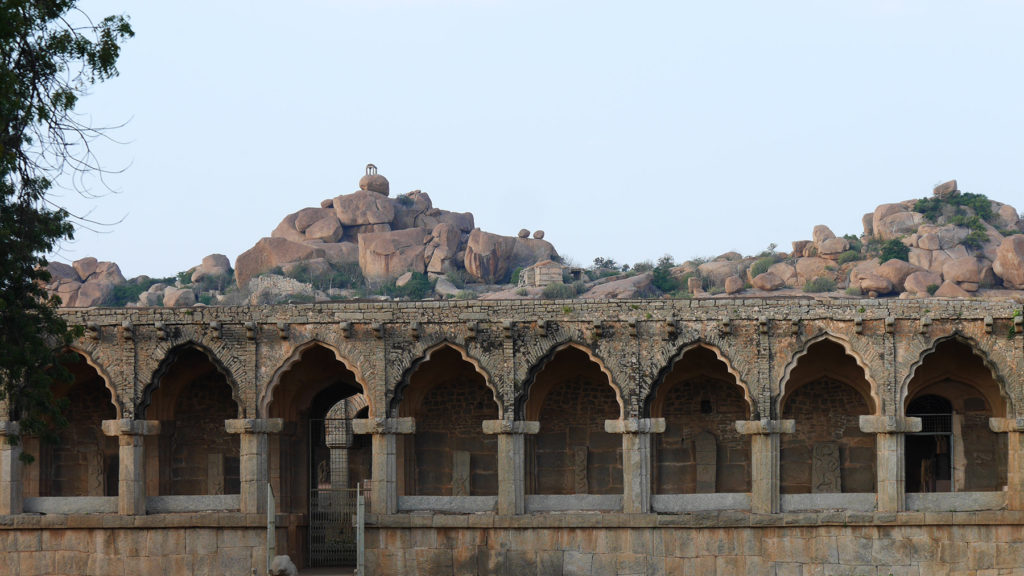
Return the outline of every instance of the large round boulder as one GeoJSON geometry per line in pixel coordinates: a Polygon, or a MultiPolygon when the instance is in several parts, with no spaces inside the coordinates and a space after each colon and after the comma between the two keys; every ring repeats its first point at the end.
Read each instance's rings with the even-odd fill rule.
{"type": "Polygon", "coordinates": [[[486,283],[506,282],[510,272],[510,267],[517,240],[513,237],[502,236],[475,229],[470,233],[465,252],[464,267],[470,275],[486,283]]]}
{"type": "Polygon", "coordinates": [[[425,244],[431,240],[431,231],[421,228],[411,228],[385,232],[360,234],[358,242],[359,250],[359,263],[365,278],[373,282],[385,281],[396,278],[406,271],[425,273],[425,244]]]}
{"type": "Polygon", "coordinates": [[[231,271],[230,262],[226,256],[222,254],[210,254],[202,259],[202,263],[192,271],[191,282],[198,282],[206,278],[216,278],[230,275],[231,271]]]}
{"type": "Polygon", "coordinates": [[[361,190],[350,194],[336,197],[333,204],[337,218],[343,226],[357,226],[377,224],[388,224],[394,220],[395,214],[394,205],[386,196],[366,190],[361,190]]]}
{"type": "Polygon", "coordinates": [[[785,282],[777,275],[769,271],[755,276],[752,280],[752,284],[755,289],[766,291],[772,291],[777,290],[785,286],[785,282]]]}
{"type": "Polygon", "coordinates": [[[905,280],[911,274],[921,269],[907,262],[896,259],[891,259],[881,264],[876,271],[875,274],[889,280],[893,285],[896,290],[903,291],[905,280]]]}
{"type": "Polygon", "coordinates": [[[941,274],[926,270],[919,270],[908,275],[904,282],[904,290],[919,296],[929,296],[929,287],[940,287],[943,281],[941,274]]]}
{"type": "Polygon", "coordinates": [[[1013,289],[1024,289],[1024,234],[1018,234],[1004,238],[997,251],[996,258],[993,263],[993,271],[1002,280],[1005,287],[1013,289]]]}
{"type": "Polygon", "coordinates": [[[308,259],[325,257],[324,250],[313,246],[280,238],[263,238],[252,248],[238,256],[235,265],[235,278],[239,287],[246,287],[250,279],[285,263],[308,259]]]}

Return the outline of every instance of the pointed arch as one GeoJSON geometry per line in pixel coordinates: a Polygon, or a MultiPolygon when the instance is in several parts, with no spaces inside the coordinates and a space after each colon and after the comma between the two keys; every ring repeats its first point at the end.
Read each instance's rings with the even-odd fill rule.
{"type": "MultiPolygon", "coordinates": [[[[1006,410],[1003,416],[1016,414],[1012,396],[1007,390],[1005,378],[1000,374],[998,366],[992,361],[987,352],[978,341],[957,330],[950,334],[936,338],[920,354],[916,361],[912,364],[907,374],[901,382],[898,397],[898,405],[901,411],[904,411],[909,398],[909,385],[915,378],[918,371],[939,346],[947,342],[954,342],[964,345],[970,350],[971,354],[981,360],[983,366],[987,369],[995,384],[997,392],[1005,404],[1006,410]]],[[[985,390],[979,390],[984,396],[985,390]]]]}
{"type": "Polygon", "coordinates": [[[340,400],[329,409],[326,416],[327,420],[348,419],[355,419],[360,411],[364,409],[368,409],[369,403],[365,394],[359,393],[340,400]]]}
{"type": "Polygon", "coordinates": [[[529,368],[523,387],[516,399],[515,406],[515,414],[517,419],[525,418],[525,409],[530,397],[531,391],[537,376],[561,352],[568,349],[575,349],[585,354],[590,361],[594,362],[602,373],[606,376],[609,386],[613,389],[616,401],[619,407],[619,419],[623,418],[625,413],[625,405],[621,388],[616,382],[611,371],[607,366],[604,360],[589,347],[575,340],[570,340],[551,346],[548,350],[534,365],[529,368]]]}
{"type": "Polygon", "coordinates": [[[79,347],[75,346],[68,346],[66,350],[82,357],[87,364],[96,371],[97,375],[103,380],[104,385],[111,395],[111,401],[116,411],[116,419],[122,419],[124,413],[123,404],[116,388],[112,380],[109,375],[101,364],[95,361],[91,354],[79,347]]]}
{"type": "Polygon", "coordinates": [[[389,399],[387,413],[392,416],[397,416],[399,407],[411,377],[423,363],[430,361],[433,355],[440,350],[450,349],[458,353],[463,361],[469,363],[484,380],[485,385],[490,390],[498,411],[498,419],[503,419],[504,409],[501,395],[490,374],[480,361],[468,353],[466,348],[447,339],[443,339],[425,350],[423,354],[413,361],[404,372],[389,399]]]}
{"type": "Polygon", "coordinates": [[[853,359],[857,366],[863,371],[864,379],[867,383],[869,388],[866,400],[870,400],[870,405],[874,415],[882,414],[882,404],[877,383],[871,373],[870,366],[846,339],[828,332],[822,332],[806,341],[788,362],[784,370],[778,394],[773,403],[775,413],[781,416],[788,387],[793,370],[797,367],[801,358],[807,356],[811,347],[822,342],[829,342],[839,345],[844,351],[846,355],[853,359]]]}
{"type": "Polygon", "coordinates": [[[713,353],[725,366],[727,371],[735,380],[735,385],[741,388],[751,416],[758,414],[757,405],[750,392],[749,386],[743,380],[739,372],[728,357],[716,346],[701,339],[694,339],[677,347],[676,351],[658,373],[651,388],[642,400],[643,409],[642,414],[646,417],[650,417],[651,407],[662,388],[663,382],[687,353],[699,348],[705,349],[713,353]]]}
{"type": "Polygon", "coordinates": [[[375,411],[366,381],[359,365],[347,359],[339,348],[320,339],[310,339],[296,346],[285,360],[274,372],[269,383],[262,393],[258,403],[258,414],[263,418],[269,417],[269,412],[276,390],[280,384],[282,376],[301,360],[304,353],[313,348],[320,347],[332,352],[336,360],[354,374],[356,382],[362,390],[362,394],[369,407],[369,417],[374,417],[375,411]]]}
{"type": "MultiPolygon", "coordinates": [[[[215,351],[204,344],[193,340],[188,340],[169,347],[165,350],[159,363],[152,373],[150,378],[144,389],[136,409],[136,414],[142,415],[151,402],[153,392],[158,389],[163,378],[176,362],[180,354],[187,350],[194,350],[202,353],[215,368],[224,378],[231,391],[231,396],[237,406],[239,417],[244,417],[244,405],[239,392],[239,388],[232,372],[221,359],[215,351]]],[[[162,351],[159,346],[157,352],[162,351]]]]}

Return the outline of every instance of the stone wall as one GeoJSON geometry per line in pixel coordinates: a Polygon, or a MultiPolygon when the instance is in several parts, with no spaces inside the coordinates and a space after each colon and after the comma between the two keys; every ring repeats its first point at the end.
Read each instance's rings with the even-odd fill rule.
{"type": "Polygon", "coordinates": [[[384,576],[487,575],[569,575],[590,576],[624,574],[650,576],[697,574],[704,576],[760,575],[799,576],[808,574],[926,576],[1001,574],[1019,574],[1024,556],[1024,534],[1019,513],[969,513],[928,516],[919,513],[881,516],[834,514],[781,515],[771,518],[741,515],[705,515],[674,520],[668,526],[653,518],[606,515],[603,527],[594,527],[589,517],[560,518],[561,527],[535,521],[536,527],[524,527],[511,522],[479,527],[472,519],[455,519],[437,528],[382,528],[367,533],[368,573],[384,576]]]}
{"type": "MultiPolygon", "coordinates": [[[[39,576],[52,574],[89,576],[138,575],[250,576],[255,568],[258,574],[265,574],[266,558],[266,518],[222,513],[198,515],[150,516],[137,518],[96,515],[19,517],[16,521],[0,524],[0,573],[12,576],[39,576]]],[[[284,540],[285,532],[282,528],[278,538],[284,540]]]]}

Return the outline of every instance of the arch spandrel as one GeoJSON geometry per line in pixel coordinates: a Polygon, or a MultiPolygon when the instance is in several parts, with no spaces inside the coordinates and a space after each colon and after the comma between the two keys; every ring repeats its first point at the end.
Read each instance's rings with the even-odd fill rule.
{"type": "Polygon", "coordinates": [[[701,348],[711,351],[725,366],[727,371],[735,380],[735,385],[741,389],[750,414],[752,419],[759,413],[757,402],[742,374],[736,369],[731,360],[719,347],[702,339],[694,339],[677,345],[672,355],[662,364],[662,368],[651,380],[652,384],[644,392],[641,402],[643,417],[649,417],[652,404],[661,390],[664,379],[672,372],[678,362],[682,361],[685,355],[694,349],[701,348]]]}
{"type": "Polygon", "coordinates": [[[159,386],[159,381],[172,364],[177,351],[190,347],[200,350],[224,376],[231,390],[231,395],[237,406],[240,418],[250,417],[255,412],[245,400],[254,386],[245,380],[239,380],[239,376],[246,378],[252,377],[242,360],[232,354],[232,350],[226,342],[206,337],[202,332],[194,330],[193,326],[185,326],[173,337],[155,341],[156,345],[146,354],[140,354],[136,385],[138,391],[134,402],[136,414],[141,413],[149,403],[152,394],[159,386]]]}
{"type": "Polygon", "coordinates": [[[898,402],[901,411],[908,398],[910,384],[919,369],[936,350],[939,345],[945,342],[954,341],[965,345],[974,356],[978,358],[989,372],[997,387],[997,391],[1006,404],[1006,417],[1020,417],[1022,406],[1020,378],[1020,350],[1015,346],[1016,340],[987,334],[980,338],[975,338],[957,329],[950,329],[947,333],[930,338],[920,337],[912,339],[913,343],[907,346],[907,350],[901,366],[906,366],[901,375],[898,402]]]}
{"type": "MultiPolygon", "coordinates": [[[[390,406],[402,387],[408,383],[408,378],[414,368],[427,359],[428,354],[444,346],[449,346],[456,350],[483,375],[486,385],[491,389],[501,414],[507,413],[513,397],[512,387],[500,340],[491,334],[479,334],[469,339],[469,328],[463,324],[424,324],[419,327],[416,337],[398,334],[390,338],[386,353],[387,370],[386,387],[383,393],[386,406],[390,406]]],[[[409,325],[399,324],[387,327],[392,330],[409,330],[409,325]]]]}
{"type": "Polygon", "coordinates": [[[291,346],[282,349],[289,351],[283,361],[278,362],[265,383],[260,386],[257,415],[262,418],[269,418],[270,408],[277,388],[283,375],[302,359],[303,354],[312,348],[321,347],[331,351],[337,360],[355,375],[356,382],[363,391],[361,395],[369,406],[369,416],[374,417],[377,403],[365,375],[364,368],[366,364],[364,356],[359,349],[342,341],[340,347],[337,342],[331,343],[318,338],[309,338],[296,342],[293,338],[288,341],[291,346]]]}
{"type": "Polygon", "coordinates": [[[462,360],[472,365],[474,369],[483,379],[485,384],[490,391],[498,412],[498,418],[502,419],[506,413],[506,408],[500,388],[495,384],[493,377],[484,364],[469,352],[466,347],[453,342],[447,339],[441,339],[423,350],[419,356],[409,363],[393,389],[389,389],[387,400],[387,413],[391,416],[397,416],[399,407],[403,398],[404,392],[409,383],[412,376],[422,364],[430,361],[434,353],[443,349],[451,349],[458,353],[462,360]]]}
{"type": "Polygon", "coordinates": [[[116,411],[116,419],[127,418],[124,401],[121,391],[127,389],[123,384],[119,386],[111,377],[106,370],[103,364],[96,361],[93,355],[84,349],[84,346],[79,346],[77,342],[75,345],[69,346],[66,350],[71,353],[81,356],[87,364],[95,370],[104,383],[104,385],[111,395],[111,399],[116,411]]]}
{"type": "Polygon", "coordinates": [[[595,363],[608,380],[608,384],[614,392],[620,410],[619,419],[627,415],[627,399],[623,396],[623,392],[615,380],[613,374],[604,359],[597,355],[594,350],[584,343],[573,340],[567,340],[551,346],[544,355],[531,365],[523,381],[522,388],[517,395],[515,403],[515,412],[516,418],[522,418],[531,393],[530,389],[536,377],[550,361],[554,359],[560,352],[569,348],[577,349],[585,354],[591,362],[595,363]]]}
{"type": "MultiPolygon", "coordinates": [[[[789,381],[793,371],[799,363],[800,359],[808,355],[810,347],[822,342],[829,342],[839,345],[844,351],[845,355],[851,357],[859,368],[863,371],[863,376],[869,387],[868,393],[876,415],[882,415],[884,403],[880,395],[876,377],[872,370],[872,364],[864,358],[864,354],[877,365],[880,361],[877,351],[865,346],[862,341],[858,347],[851,341],[830,332],[822,331],[803,341],[798,350],[783,366],[781,379],[779,380],[778,391],[773,397],[773,409],[775,413],[781,415],[782,411],[782,401],[786,397],[789,381]]],[[[782,364],[781,357],[778,363],[782,364]]]]}

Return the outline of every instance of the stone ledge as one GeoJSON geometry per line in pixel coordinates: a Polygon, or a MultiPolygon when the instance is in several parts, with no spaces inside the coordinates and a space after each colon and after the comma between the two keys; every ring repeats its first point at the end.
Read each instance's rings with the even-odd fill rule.
{"type": "Polygon", "coordinates": [[[484,420],[482,426],[483,434],[526,434],[531,435],[539,433],[540,425],[540,421],[523,421],[501,420],[484,420]]]}
{"type": "Polygon", "coordinates": [[[235,419],[225,420],[225,428],[228,433],[232,434],[255,433],[280,433],[283,429],[283,419],[279,418],[270,418],[268,419],[235,419]]]}
{"type": "Polygon", "coordinates": [[[880,416],[862,415],[859,418],[859,425],[861,432],[878,434],[887,433],[905,433],[920,432],[922,428],[922,422],[920,418],[914,417],[880,416]]]}
{"type": "Polygon", "coordinates": [[[105,436],[129,436],[138,435],[147,436],[158,435],[160,432],[160,422],[155,420],[145,420],[118,419],[114,420],[104,420],[100,423],[105,436]]]}
{"type": "Polygon", "coordinates": [[[742,420],[735,422],[735,428],[739,434],[744,435],[788,434],[795,433],[795,420],[775,420],[763,419],[759,420],[744,421],[742,420]]]}
{"type": "MultiPolygon", "coordinates": [[[[38,514],[0,515],[0,530],[25,529],[88,529],[95,528],[118,529],[187,528],[220,528],[224,527],[266,529],[267,521],[265,514],[246,514],[235,512],[211,512],[205,513],[157,514],[132,516],[113,514],[38,514]]],[[[278,514],[277,526],[289,526],[293,520],[300,521],[299,515],[278,514]]]]}
{"type": "Polygon", "coordinates": [[[604,425],[606,433],[621,434],[663,433],[666,427],[666,422],[664,418],[645,418],[641,419],[627,419],[605,420],[604,425]]]}
{"type": "Polygon", "coordinates": [[[352,427],[353,433],[361,435],[366,434],[378,435],[379,434],[415,434],[415,419],[411,417],[403,417],[401,418],[388,418],[358,419],[352,420],[352,427]]]}
{"type": "Polygon", "coordinates": [[[1024,526],[1024,511],[995,510],[968,512],[907,512],[895,513],[840,511],[807,512],[772,514],[759,514],[743,511],[730,510],[675,514],[630,514],[618,512],[578,512],[542,513],[507,516],[483,513],[473,514],[433,514],[425,513],[382,515],[367,515],[367,528],[407,528],[428,527],[534,529],[539,528],[588,528],[617,529],[640,528],[709,528],[850,526],[939,526],[960,525],[993,525],[1024,526]]]}

